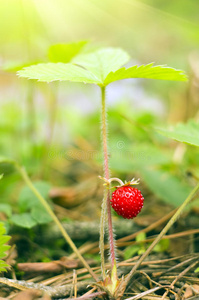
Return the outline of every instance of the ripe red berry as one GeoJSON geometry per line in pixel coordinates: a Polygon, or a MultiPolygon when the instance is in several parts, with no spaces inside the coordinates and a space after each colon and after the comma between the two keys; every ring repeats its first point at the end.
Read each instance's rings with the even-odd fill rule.
{"type": "Polygon", "coordinates": [[[124,218],[131,219],[137,216],[137,215],[141,210],[143,206],[144,198],[139,190],[130,186],[121,186],[114,191],[112,195],[111,204],[112,208],[116,211],[116,213],[124,218]]]}

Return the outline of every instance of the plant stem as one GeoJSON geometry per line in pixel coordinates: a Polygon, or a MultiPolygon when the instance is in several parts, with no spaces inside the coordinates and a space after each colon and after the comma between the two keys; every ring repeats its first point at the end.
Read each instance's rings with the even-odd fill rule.
{"type": "Polygon", "coordinates": [[[156,245],[161,239],[168,231],[171,227],[177,220],[181,214],[183,210],[186,206],[191,200],[194,195],[199,189],[199,182],[197,185],[191,192],[183,203],[178,209],[175,214],[174,214],[166,225],[162,230],[155,240],[153,242],[146,251],[137,262],[128,275],[122,285],[123,289],[124,290],[128,284],[135,272],[140,265],[143,261],[146,258],[156,245]]]}
{"type": "MultiPolygon", "coordinates": [[[[107,135],[107,131],[106,110],[106,98],[105,87],[101,87],[101,91],[102,111],[101,110],[102,116],[102,141],[103,145],[104,165],[104,175],[105,179],[109,180],[110,175],[108,159],[108,150],[107,135]]],[[[115,249],[113,233],[113,229],[111,212],[110,197],[110,190],[108,185],[108,190],[104,191],[104,197],[102,207],[107,207],[108,227],[109,236],[110,250],[111,264],[111,268],[112,270],[115,263],[115,249]],[[105,204],[106,201],[106,206],[105,204]]],[[[102,255],[102,251],[104,252],[104,237],[100,237],[100,244],[101,242],[100,248],[102,257],[102,261],[104,264],[104,253],[102,255]],[[102,244],[103,241],[103,246],[102,244]]],[[[101,227],[105,225],[106,216],[105,215],[106,211],[107,210],[103,209],[101,219],[101,227]]],[[[104,228],[102,231],[102,228],[99,232],[104,233],[104,228]]],[[[103,269],[103,274],[105,274],[105,272],[103,269]]],[[[105,269],[103,266],[101,268],[105,269]]],[[[104,188],[107,189],[107,187],[104,188]]]]}
{"type": "Polygon", "coordinates": [[[109,170],[108,155],[108,145],[107,138],[108,140],[107,127],[106,109],[106,94],[105,87],[101,87],[101,91],[102,111],[102,140],[103,146],[104,164],[104,176],[108,181],[109,179],[110,174],[109,170]]]}
{"type": "Polygon", "coordinates": [[[101,268],[103,280],[105,280],[106,274],[105,266],[104,251],[104,236],[105,232],[106,214],[107,211],[106,206],[106,202],[108,190],[105,187],[104,193],[104,197],[102,203],[101,210],[100,227],[100,236],[99,245],[101,257],[101,268]]]}
{"type": "Polygon", "coordinates": [[[82,256],[77,248],[66,231],[57,217],[54,213],[51,208],[47,202],[38,191],[34,186],[29,177],[26,171],[23,167],[16,163],[15,162],[15,166],[30,189],[35,195],[41,203],[57,225],[63,236],[72,249],[76,254],[77,256],[88,271],[95,280],[98,281],[98,277],[96,275],[92,270],[88,264],[82,256]]]}

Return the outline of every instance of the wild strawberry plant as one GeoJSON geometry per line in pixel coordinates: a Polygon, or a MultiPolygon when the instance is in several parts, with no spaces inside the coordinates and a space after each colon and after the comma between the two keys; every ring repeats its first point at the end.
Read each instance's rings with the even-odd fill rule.
{"type": "MultiPolygon", "coordinates": [[[[102,130],[102,137],[104,164],[104,173],[102,178],[104,182],[104,197],[102,203],[102,207],[100,231],[100,246],[102,275],[103,281],[96,284],[106,291],[110,298],[121,299],[126,287],[137,268],[155,246],[176,220],[184,208],[198,189],[199,185],[196,186],[159,235],[144,253],[125,279],[119,280],[117,276],[117,270],[115,248],[111,211],[111,205],[121,215],[126,218],[133,218],[141,210],[143,203],[143,197],[140,191],[130,185],[138,184],[138,180],[133,180],[124,184],[119,178],[110,178],[109,161],[109,155],[107,137],[108,125],[106,115],[106,90],[108,85],[115,81],[132,78],[143,78],[165,80],[173,80],[186,81],[186,76],[182,71],[164,66],[155,66],[151,64],[139,66],[134,66],[127,68],[123,67],[130,59],[129,55],[121,49],[117,48],[104,48],[93,51],[83,51],[86,42],[73,43],[68,45],[57,45],[50,48],[49,57],[52,63],[45,63],[29,66],[18,72],[18,76],[30,79],[34,79],[45,82],[60,81],[66,81],[88,83],[98,85],[101,92],[101,108],[102,130]],[[106,272],[104,254],[104,239],[106,223],[107,218],[110,249],[111,271],[109,276],[106,272]],[[110,190],[112,181],[116,181],[120,184],[113,193],[112,199],[110,190]],[[134,211],[132,213],[132,207],[134,207],[134,211]]],[[[42,195],[32,183],[25,169],[15,161],[4,158],[0,158],[0,162],[6,162],[15,166],[32,192],[37,198],[57,225],[68,243],[96,281],[99,281],[96,275],[83,258],[47,202],[42,195]]]]}
{"type": "MultiPolygon", "coordinates": [[[[103,283],[104,288],[114,297],[118,291],[124,290],[125,284],[118,290],[119,281],[117,277],[117,273],[115,249],[113,233],[113,229],[111,213],[111,203],[114,208],[116,190],[111,201],[110,188],[110,183],[114,180],[110,178],[109,161],[108,156],[107,127],[108,127],[106,115],[106,92],[107,86],[113,82],[125,79],[134,78],[143,78],[165,80],[171,80],[186,81],[187,79],[183,72],[166,66],[155,66],[152,64],[137,66],[137,65],[127,68],[123,67],[130,59],[129,55],[124,50],[117,48],[104,48],[88,53],[82,53],[72,58],[70,63],[62,63],[55,59],[56,63],[46,63],[29,66],[18,72],[18,76],[45,82],[60,81],[80,82],[98,85],[101,92],[101,108],[102,130],[102,138],[104,162],[104,172],[103,179],[105,182],[104,197],[102,203],[102,207],[100,231],[100,242],[101,260],[103,283]],[[110,248],[111,270],[111,275],[110,277],[106,275],[104,255],[104,238],[106,222],[106,215],[107,213],[108,223],[110,248]]],[[[144,202],[140,192],[136,189],[138,200],[144,202]]],[[[137,213],[141,208],[141,203],[139,203],[137,213]]],[[[125,208],[130,204],[126,201],[125,208]]],[[[135,192],[135,188],[131,188],[131,191],[135,192]]],[[[117,189],[126,189],[123,186],[117,189]]],[[[131,182],[127,185],[131,186],[131,182]]]]}

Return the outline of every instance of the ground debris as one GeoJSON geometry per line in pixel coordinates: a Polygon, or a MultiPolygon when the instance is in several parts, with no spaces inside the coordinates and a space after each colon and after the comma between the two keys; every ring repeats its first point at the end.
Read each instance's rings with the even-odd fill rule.
{"type": "MultiPolygon", "coordinates": [[[[135,274],[124,295],[124,299],[142,299],[155,300],[159,299],[164,300],[170,299],[185,300],[191,297],[199,296],[199,279],[195,271],[199,264],[199,253],[170,258],[165,255],[161,257],[156,255],[152,255],[148,257],[148,260],[143,261],[139,269],[135,274]]],[[[10,289],[6,296],[14,293],[25,292],[35,290],[43,293],[41,297],[47,297],[45,298],[37,298],[42,300],[51,299],[67,299],[64,297],[67,297],[75,299],[73,295],[74,288],[73,277],[73,272],[71,270],[66,274],[61,274],[49,279],[41,280],[37,283],[33,281],[39,280],[36,278],[32,278],[33,282],[21,280],[13,280],[5,278],[0,278],[0,288],[7,285],[10,289]]],[[[77,269],[77,298],[84,295],[89,291],[88,285],[92,285],[93,281],[87,273],[85,269],[77,269]]],[[[134,265],[139,257],[137,256],[122,262],[118,263],[119,277],[127,274],[134,265]]],[[[92,269],[96,272],[100,271],[99,266],[92,269]]],[[[32,294],[27,297],[27,299],[38,299],[36,298],[31,298],[32,294]]],[[[5,297],[5,293],[3,296],[0,291],[0,296],[5,297]]],[[[110,267],[108,264],[107,269],[110,267]]]]}

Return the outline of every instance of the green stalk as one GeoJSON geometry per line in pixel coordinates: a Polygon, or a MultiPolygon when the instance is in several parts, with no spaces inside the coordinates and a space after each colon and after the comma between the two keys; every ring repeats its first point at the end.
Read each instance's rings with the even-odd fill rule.
{"type": "Polygon", "coordinates": [[[68,234],[63,227],[61,223],[57,217],[54,213],[51,208],[47,202],[38,191],[34,186],[31,181],[27,173],[23,167],[16,163],[15,162],[15,166],[18,171],[21,175],[25,182],[33,193],[37,197],[40,202],[45,208],[46,210],[52,218],[58,227],[59,229],[66,241],[70,246],[85,267],[91,275],[96,281],[98,281],[98,277],[96,275],[92,270],[88,264],[82,256],[77,248],[73,242],[68,234]]]}
{"type": "Polygon", "coordinates": [[[137,262],[130,272],[127,276],[125,280],[121,285],[120,290],[123,290],[123,292],[130,281],[135,272],[140,265],[153,249],[161,239],[168,231],[177,220],[186,206],[191,200],[194,195],[199,189],[199,182],[198,184],[191,192],[183,203],[178,209],[174,215],[171,218],[167,224],[146,251],[137,262]]]}
{"type": "Polygon", "coordinates": [[[102,277],[104,281],[106,277],[105,263],[104,254],[104,237],[105,233],[106,215],[107,210],[106,207],[106,200],[108,195],[108,191],[105,187],[104,193],[104,197],[102,203],[101,210],[100,227],[100,236],[99,245],[101,257],[101,265],[102,277]]]}
{"type": "MultiPolygon", "coordinates": [[[[110,190],[108,185],[108,190],[106,186],[105,188],[104,195],[102,206],[101,222],[100,227],[100,245],[102,268],[102,273],[104,278],[105,276],[104,254],[104,229],[106,221],[106,212],[107,210],[108,224],[109,240],[110,246],[111,268],[112,270],[115,264],[115,249],[113,232],[112,217],[111,213],[110,196],[110,190]]],[[[108,153],[107,132],[106,107],[106,94],[105,87],[101,87],[101,98],[102,112],[101,110],[102,116],[102,142],[103,146],[104,166],[104,178],[109,181],[110,175],[108,159],[108,153]]]]}

